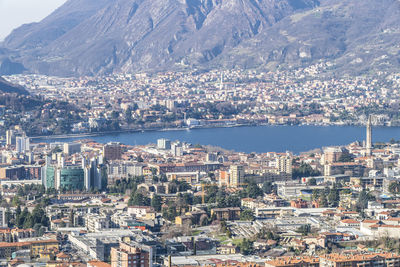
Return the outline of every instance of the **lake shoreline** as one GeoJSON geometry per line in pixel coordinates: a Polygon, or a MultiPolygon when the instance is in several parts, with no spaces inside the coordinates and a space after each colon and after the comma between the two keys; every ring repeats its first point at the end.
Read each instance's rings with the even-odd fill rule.
{"type": "MultiPolygon", "coordinates": [[[[235,125],[229,125],[219,126],[213,125],[193,127],[187,127],[165,128],[160,128],[138,129],[129,129],[113,131],[109,131],[92,133],[67,134],[59,135],[52,135],[34,136],[28,137],[31,139],[60,139],[71,138],[90,137],[106,135],[113,134],[127,133],[150,132],[158,132],[177,131],[194,130],[203,129],[222,128],[226,128],[247,127],[245,126],[252,127],[256,127],[267,126],[267,124],[239,124],[235,125]]],[[[291,125],[286,125],[289,126],[291,125]]]]}
{"type": "MultiPolygon", "coordinates": [[[[192,129],[186,128],[153,129],[104,133],[72,135],[65,135],[56,137],[52,136],[48,136],[44,138],[36,138],[32,140],[35,143],[72,142],[84,139],[90,139],[99,143],[118,142],[128,145],[143,145],[154,144],[159,139],[164,138],[174,141],[179,141],[194,144],[217,146],[229,150],[248,153],[254,152],[258,153],[271,152],[283,152],[290,151],[296,154],[308,151],[315,149],[319,149],[330,146],[343,146],[357,141],[361,143],[365,140],[366,131],[365,127],[357,126],[312,126],[308,125],[284,126],[275,125],[253,126],[244,126],[240,127],[231,125],[228,127],[204,127],[192,129]]],[[[400,127],[373,127],[373,143],[388,142],[392,139],[400,140],[400,127]]]]}
{"type": "MultiPolygon", "coordinates": [[[[190,127],[163,128],[134,129],[128,129],[113,131],[108,131],[89,133],[68,134],[56,135],[30,136],[29,139],[61,139],[76,138],[93,137],[106,135],[126,133],[152,132],[159,132],[180,131],[199,130],[203,129],[224,128],[252,127],[262,127],[266,126],[273,127],[292,127],[296,126],[300,127],[305,126],[328,127],[358,127],[362,128],[366,126],[360,125],[338,125],[316,124],[299,124],[295,125],[285,124],[267,124],[269,123],[261,124],[252,124],[247,124],[223,125],[210,125],[190,127]]],[[[397,128],[400,126],[374,126],[381,128],[397,128]]]]}

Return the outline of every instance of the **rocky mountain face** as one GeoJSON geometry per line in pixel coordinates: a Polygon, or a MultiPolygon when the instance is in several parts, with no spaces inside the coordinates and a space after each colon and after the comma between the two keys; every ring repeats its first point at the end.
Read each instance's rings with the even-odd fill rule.
{"type": "Polygon", "coordinates": [[[358,73],[379,69],[390,70],[396,69],[400,63],[399,49],[400,39],[400,1],[395,0],[196,0],[70,0],[41,22],[25,25],[13,31],[0,46],[0,74],[23,71],[63,76],[74,75],[92,75],[119,72],[170,70],[178,70],[196,68],[263,68],[270,69],[294,66],[307,66],[324,60],[329,61],[332,71],[358,73]]]}

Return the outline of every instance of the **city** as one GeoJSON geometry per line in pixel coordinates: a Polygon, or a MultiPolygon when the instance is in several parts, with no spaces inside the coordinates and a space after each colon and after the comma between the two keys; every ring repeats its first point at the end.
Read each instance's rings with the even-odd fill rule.
{"type": "Polygon", "coordinates": [[[0,154],[1,211],[1,227],[0,258],[11,267],[25,262],[37,266],[283,266],[346,266],[343,264],[363,264],[395,266],[400,263],[399,223],[400,185],[400,144],[394,140],[388,144],[373,144],[373,116],[369,116],[366,126],[366,137],[364,141],[336,147],[324,147],[321,152],[296,154],[270,152],[249,154],[165,139],[156,140],[156,144],[130,146],[115,142],[101,144],[88,139],[72,142],[35,143],[18,127],[7,130],[0,154]]]}
{"type": "Polygon", "coordinates": [[[399,126],[400,122],[399,103],[398,99],[400,83],[400,75],[379,74],[369,77],[354,77],[335,79],[318,77],[326,65],[316,66],[291,71],[273,72],[239,71],[241,70],[182,73],[139,74],[133,75],[124,74],[102,77],[70,78],[62,78],[37,75],[17,75],[4,77],[11,82],[22,85],[32,94],[33,99],[28,98],[28,102],[38,104],[20,109],[26,96],[20,96],[21,100],[10,100],[4,97],[0,99],[0,123],[6,129],[18,123],[29,136],[37,136],[122,131],[133,131],[176,128],[227,127],[242,125],[296,125],[300,124],[323,125],[364,125],[367,120],[366,114],[374,114],[373,125],[399,126]],[[10,109],[5,112],[5,105],[11,103],[15,106],[13,113],[10,109]]]}
{"type": "Polygon", "coordinates": [[[0,0],[0,267],[384,267],[400,265],[400,0],[18,0],[0,0]]]}

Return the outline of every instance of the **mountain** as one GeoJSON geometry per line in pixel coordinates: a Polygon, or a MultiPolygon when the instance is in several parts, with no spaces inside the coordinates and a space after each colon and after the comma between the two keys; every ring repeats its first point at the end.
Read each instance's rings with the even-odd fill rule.
{"type": "Polygon", "coordinates": [[[307,66],[318,63],[322,60],[330,63],[329,71],[342,75],[347,74],[357,75],[382,71],[398,72],[400,65],[400,0],[326,0],[321,1],[321,5],[311,10],[303,11],[287,17],[283,19],[254,38],[245,41],[219,58],[219,62],[232,67],[236,66],[255,67],[259,66],[275,68],[285,66],[307,66]],[[238,57],[244,50],[246,56],[238,57]]]}
{"type": "Polygon", "coordinates": [[[4,79],[5,78],[0,77],[0,92],[3,93],[15,93],[21,95],[27,95],[29,94],[27,90],[21,86],[10,83],[4,79]]]}
{"type": "Polygon", "coordinates": [[[197,0],[69,0],[65,4],[39,23],[25,25],[13,31],[0,46],[0,74],[6,70],[20,72],[25,69],[29,72],[63,76],[76,75],[89,75],[152,70],[179,70],[193,68],[257,68],[272,69],[296,66],[308,66],[323,61],[329,61],[331,72],[358,74],[378,70],[396,70],[400,64],[399,47],[400,35],[400,1],[396,0],[197,0]]]}

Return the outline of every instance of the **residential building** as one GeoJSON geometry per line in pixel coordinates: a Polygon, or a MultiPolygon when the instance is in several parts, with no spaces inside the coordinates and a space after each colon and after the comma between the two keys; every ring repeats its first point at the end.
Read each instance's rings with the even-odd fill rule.
{"type": "Polygon", "coordinates": [[[104,159],[108,161],[111,160],[116,160],[121,159],[122,152],[122,148],[120,143],[116,142],[110,142],[103,146],[103,155],[104,159]]]}
{"type": "Polygon", "coordinates": [[[241,165],[231,165],[230,168],[230,181],[229,185],[233,187],[237,187],[241,185],[242,182],[243,184],[244,174],[245,176],[244,167],[241,165]]]}
{"type": "Polygon", "coordinates": [[[170,150],[171,148],[171,141],[167,139],[163,139],[165,138],[161,139],[158,139],[157,142],[157,148],[159,149],[166,150],[170,150]]]}
{"type": "Polygon", "coordinates": [[[236,220],[240,219],[240,217],[241,209],[237,207],[233,207],[231,208],[215,208],[211,209],[211,217],[216,216],[214,217],[218,220],[226,220],[230,221],[232,220],[236,220]]]}
{"type": "Polygon", "coordinates": [[[114,248],[116,247],[111,248],[111,267],[149,267],[153,266],[153,251],[152,247],[140,244],[136,242],[127,243],[121,242],[118,248],[114,248]]]}

